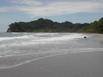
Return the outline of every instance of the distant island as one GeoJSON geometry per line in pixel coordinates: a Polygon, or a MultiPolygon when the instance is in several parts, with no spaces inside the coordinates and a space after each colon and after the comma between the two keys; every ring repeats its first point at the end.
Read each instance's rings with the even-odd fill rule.
{"type": "Polygon", "coordinates": [[[96,21],[89,23],[83,23],[85,24],[78,23],[74,23],[67,21],[61,23],[52,21],[52,20],[40,18],[40,19],[29,22],[17,22],[10,24],[8,29],[7,32],[84,32],[88,33],[86,32],[91,33],[103,33],[103,18],[100,19],[96,21]]]}

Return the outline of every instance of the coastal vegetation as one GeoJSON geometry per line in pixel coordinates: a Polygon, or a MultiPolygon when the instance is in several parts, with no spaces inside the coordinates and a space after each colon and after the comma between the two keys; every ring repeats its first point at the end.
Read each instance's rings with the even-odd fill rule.
{"type": "Polygon", "coordinates": [[[102,18],[97,21],[95,21],[89,24],[88,26],[84,27],[85,28],[81,30],[85,32],[96,33],[103,33],[103,18],[102,18]]]}
{"type": "Polygon", "coordinates": [[[78,23],[74,23],[67,21],[61,23],[52,21],[52,20],[40,18],[40,19],[29,22],[17,22],[10,24],[8,29],[7,32],[83,32],[98,33],[103,33],[103,18],[100,19],[96,21],[89,23],[83,23],[85,24],[78,23]]]}

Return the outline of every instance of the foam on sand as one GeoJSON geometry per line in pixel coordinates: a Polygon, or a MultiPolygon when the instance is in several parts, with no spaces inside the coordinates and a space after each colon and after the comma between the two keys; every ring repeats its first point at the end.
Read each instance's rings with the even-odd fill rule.
{"type": "Polygon", "coordinates": [[[1,45],[0,44],[1,47],[14,46],[25,46],[30,45],[34,44],[32,45],[38,44],[42,44],[53,43],[63,41],[69,40],[67,41],[75,39],[82,38],[83,34],[71,34],[69,35],[56,36],[52,37],[35,37],[32,35],[28,35],[17,37],[10,37],[0,38],[0,41],[9,40],[16,40],[16,42],[14,42],[8,45],[9,44],[1,45]],[[25,41],[21,40],[23,41],[19,41],[20,39],[25,39],[23,40],[28,39],[25,41]],[[18,40],[18,41],[17,41],[17,40],[18,40]]]}

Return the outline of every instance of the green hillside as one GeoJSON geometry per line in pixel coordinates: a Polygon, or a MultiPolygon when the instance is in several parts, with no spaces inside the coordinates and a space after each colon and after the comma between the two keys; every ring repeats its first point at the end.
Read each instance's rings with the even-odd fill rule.
{"type": "Polygon", "coordinates": [[[103,18],[100,19],[100,20],[92,22],[93,23],[89,23],[91,24],[85,27],[84,28],[82,31],[86,32],[99,33],[103,33],[103,18]]]}
{"type": "Polygon", "coordinates": [[[85,24],[77,23],[73,23],[68,21],[64,22],[61,23],[52,21],[52,20],[40,18],[40,19],[29,22],[17,22],[10,24],[8,29],[7,32],[82,32],[97,33],[103,33],[103,18],[102,18],[97,21],[91,22],[93,23],[83,23],[85,24]]]}

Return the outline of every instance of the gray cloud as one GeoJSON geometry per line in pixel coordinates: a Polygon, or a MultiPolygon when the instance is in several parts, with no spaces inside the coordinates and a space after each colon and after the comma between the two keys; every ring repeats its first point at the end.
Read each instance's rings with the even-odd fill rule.
{"type": "Polygon", "coordinates": [[[102,2],[98,2],[102,0],[99,0],[97,3],[96,0],[87,0],[89,1],[85,0],[54,0],[56,1],[52,0],[53,1],[49,0],[21,0],[23,1],[19,0],[11,0],[11,3],[16,5],[12,5],[11,7],[2,7],[0,8],[0,12],[19,12],[29,14],[36,16],[49,16],[60,15],[73,13],[82,12],[103,12],[103,6],[102,2]],[[22,6],[17,6],[20,5],[22,6]]]}
{"type": "Polygon", "coordinates": [[[38,1],[48,2],[55,1],[64,1],[62,2],[66,1],[69,2],[70,1],[74,2],[83,1],[94,1],[99,2],[103,2],[103,0],[35,0],[38,1]]]}

